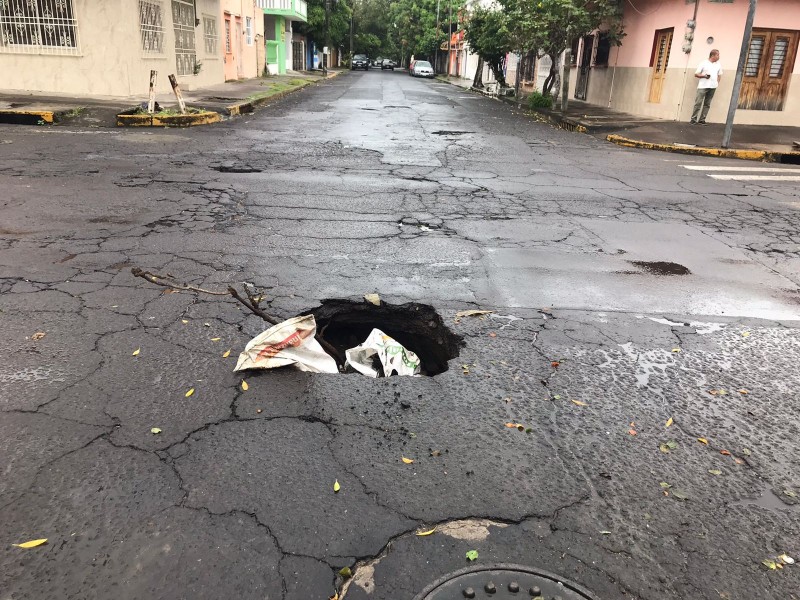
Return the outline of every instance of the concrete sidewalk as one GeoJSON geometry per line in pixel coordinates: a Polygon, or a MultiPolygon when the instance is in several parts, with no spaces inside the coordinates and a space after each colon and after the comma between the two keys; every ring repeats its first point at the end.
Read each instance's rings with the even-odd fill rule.
{"type": "MultiPolygon", "coordinates": [[[[146,90],[139,96],[118,97],[88,96],[80,97],[55,94],[40,94],[0,90],[0,123],[44,125],[54,123],[93,127],[112,127],[116,125],[116,117],[119,113],[147,102],[146,90]]],[[[226,117],[252,111],[255,106],[323,80],[321,72],[295,72],[290,74],[232,81],[182,93],[188,107],[215,112],[226,117]]],[[[163,111],[177,111],[177,102],[171,90],[166,91],[162,81],[155,99],[163,111]]],[[[328,78],[338,75],[342,71],[330,71],[328,78]]]]}

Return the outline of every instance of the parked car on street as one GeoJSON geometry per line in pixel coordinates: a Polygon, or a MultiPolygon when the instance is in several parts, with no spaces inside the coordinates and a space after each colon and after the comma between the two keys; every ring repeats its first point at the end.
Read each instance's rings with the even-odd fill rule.
{"type": "Polygon", "coordinates": [[[424,77],[431,78],[435,77],[434,71],[432,66],[430,62],[422,60],[415,61],[411,70],[411,75],[417,77],[424,77]]]}
{"type": "Polygon", "coordinates": [[[359,69],[363,68],[366,72],[370,67],[369,60],[367,56],[362,54],[357,54],[353,56],[351,68],[353,70],[359,69]]]}
{"type": "Polygon", "coordinates": [[[379,58],[373,59],[371,61],[371,66],[374,67],[378,67],[382,66],[382,63],[384,59],[381,57],[377,57],[379,58]]]}
{"type": "Polygon", "coordinates": [[[382,71],[383,70],[389,69],[393,71],[396,65],[394,61],[390,59],[383,59],[380,66],[381,66],[382,71]]]}

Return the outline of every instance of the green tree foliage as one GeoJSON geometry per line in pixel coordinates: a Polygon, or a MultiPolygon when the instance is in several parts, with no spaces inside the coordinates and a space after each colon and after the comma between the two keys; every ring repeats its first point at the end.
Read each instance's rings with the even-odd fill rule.
{"type": "Polygon", "coordinates": [[[509,16],[505,11],[479,7],[470,14],[465,30],[465,38],[473,52],[477,54],[492,70],[496,79],[501,85],[505,85],[505,78],[503,70],[506,56],[513,48],[508,26],[509,16]]]}
{"type": "MultiPolygon", "coordinates": [[[[342,46],[349,47],[349,40],[351,7],[343,0],[330,0],[330,15],[329,20],[330,38],[332,46],[342,46]]],[[[307,0],[307,23],[298,23],[294,26],[299,32],[307,35],[321,47],[325,44],[325,0],[307,0]]]]}
{"type": "Polygon", "coordinates": [[[436,19],[436,0],[397,0],[391,4],[390,16],[393,31],[391,33],[395,45],[404,60],[413,55],[417,58],[431,58],[435,52],[437,39],[444,39],[440,31],[437,36],[436,19]]]}

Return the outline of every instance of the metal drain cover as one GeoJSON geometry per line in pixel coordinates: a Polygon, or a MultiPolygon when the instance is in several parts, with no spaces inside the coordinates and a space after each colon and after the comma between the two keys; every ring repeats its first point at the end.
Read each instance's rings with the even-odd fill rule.
{"type": "Polygon", "coordinates": [[[545,571],[514,564],[492,564],[461,569],[435,581],[416,596],[413,600],[444,600],[485,599],[504,600],[512,599],[563,600],[598,600],[589,591],[576,584],[545,571]]]}

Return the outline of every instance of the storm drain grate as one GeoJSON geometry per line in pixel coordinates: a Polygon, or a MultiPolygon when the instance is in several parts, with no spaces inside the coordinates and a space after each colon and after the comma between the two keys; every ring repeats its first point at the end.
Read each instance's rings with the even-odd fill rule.
{"type": "Polygon", "coordinates": [[[512,599],[561,600],[598,600],[589,591],[576,584],[542,570],[511,564],[497,564],[475,567],[468,567],[445,576],[434,582],[414,598],[414,600],[446,600],[485,599],[503,600],[512,599]]]}

